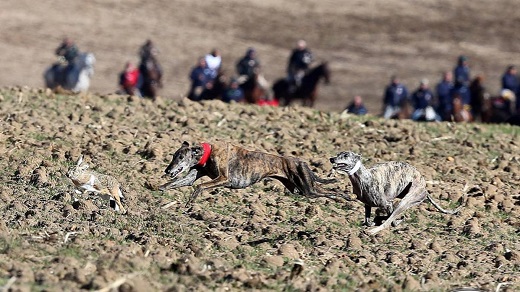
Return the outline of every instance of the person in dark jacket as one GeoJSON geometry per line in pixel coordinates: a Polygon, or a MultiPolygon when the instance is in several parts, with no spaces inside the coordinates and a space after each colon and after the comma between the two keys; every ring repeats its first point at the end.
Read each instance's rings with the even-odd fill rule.
{"type": "Polygon", "coordinates": [[[464,87],[469,87],[470,81],[470,68],[468,64],[468,60],[466,56],[461,55],[458,59],[457,64],[458,65],[454,68],[453,73],[455,81],[455,87],[466,86],[464,87]]]}
{"type": "Polygon", "coordinates": [[[66,37],[55,51],[56,55],[64,59],[67,63],[72,65],[79,54],[79,51],[76,45],[71,38],[67,37],[66,37]]]}
{"type": "Polygon", "coordinates": [[[518,91],[518,88],[520,84],[519,79],[517,75],[517,70],[515,66],[513,65],[509,65],[506,70],[501,79],[502,89],[508,89],[515,93],[518,91]]]}
{"type": "Polygon", "coordinates": [[[437,112],[441,117],[443,121],[451,121],[451,119],[453,108],[453,96],[454,92],[453,75],[451,71],[447,71],[443,73],[442,80],[438,83],[436,87],[437,103],[437,112]]]}
{"type": "Polygon", "coordinates": [[[347,111],[347,113],[358,115],[363,115],[367,114],[367,110],[364,104],[361,96],[357,95],[356,95],[352,101],[347,107],[345,110],[347,111]]]}
{"type": "Polygon", "coordinates": [[[298,40],[296,48],[292,50],[289,60],[287,68],[288,80],[291,85],[292,91],[301,85],[301,81],[306,72],[309,68],[314,58],[312,52],[307,48],[307,44],[305,40],[298,40]]]}
{"type": "Polygon", "coordinates": [[[192,100],[198,101],[201,93],[205,89],[209,86],[212,81],[212,77],[211,70],[207,67],[206,62],[204,57],[200,57],[196,65],[192,70],[189,76],[191,81],[191,85],[190,90],[188,94],[188,98],[192,100]]]}
{"type": "Polygon", "coordinates": [[[400,114],[401,108],[406,101],[407,103],[408,96],[408,92],[407,87],[400,83],[398,76],[391,76],[391,83],[386,87],[383,100],[383,117],[386,119],[394,118],[400,114]]]}
{"type": "Polygon", "coordinates": [[[412,120],[417,121],[421,120],[424,121],[440,121],[441,119],[439,115],[435,111],[433,107],[434,97],[432,92],[429,87],[429,81],[426,79],[422,79],[418,88],[412,93],[411,99],[414,109],[412,116],[412,120]]]}

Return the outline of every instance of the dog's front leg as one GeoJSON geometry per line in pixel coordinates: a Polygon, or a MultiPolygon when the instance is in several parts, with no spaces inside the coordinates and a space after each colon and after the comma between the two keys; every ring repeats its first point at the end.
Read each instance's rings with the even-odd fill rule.
{"type": "Polygon", "coordinates": [[[185,206],[189,207],[202,191],[214,188],[223,186],[224,187],[231,187],[230,182],[228,178],[223,176],[220,176],[211,181],[199,184],[191,195],[188,201],[185,206]]]}
{"type": "Polygon", "coordinates": [[[372,226],[375,224],[370,220],[371,212],[371,208],[370,206],[365,204],[364,209],[365,207],[365,212],[364,225],[367,226],[372,226]]]}

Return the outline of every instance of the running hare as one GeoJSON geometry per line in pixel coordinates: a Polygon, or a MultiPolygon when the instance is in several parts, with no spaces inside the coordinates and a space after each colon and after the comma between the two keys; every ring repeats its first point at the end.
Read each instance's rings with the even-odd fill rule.
{"type": "Polygon", "coordinates": [[[101,196],[106,195],[110,196],[110,201],[115,201],[115,205],[114,210],[126,213],[125,209],[121,203],[121,199],[124,198],[121,191],[121,187],[118,181],[112,176],[101,174],[91,170],[88,171],[89,165],[83,162],[83,156],[81,155],[78,160],[76,165],[67,171],[67,177],[72,180],[72,181],[77,188],[82,189],[86,192],[92,192],[101,196]]]}

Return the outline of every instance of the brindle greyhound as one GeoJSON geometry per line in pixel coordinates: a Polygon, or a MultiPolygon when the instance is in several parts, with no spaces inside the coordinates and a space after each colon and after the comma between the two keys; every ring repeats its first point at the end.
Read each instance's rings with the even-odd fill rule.
{"type": "Polygon", "coordinates": [[[170,175],[171,181],[159,187],[160,190],[164,190],[186,186],[191,186],[198,179],[204,176],[209,176],[213,180],[199,184],[191,195],[186,205],[190,205],[202,191],[218,187],[225,187],[235,189],[243,189],[267,177],[277,179],[292,193],[298,192],[305,196],[312,197],[347,198],[340,193],[320,188],[316,183],[326,184],[335,182],[335,179],[323,179],[316,176],[306,163],[294,157],[284,157],[256,151],[250,151],[243,148],[226,143],[204,143],[190,147],[188,142],[184,142],[180,148],[174,153],[172,161],[165,170],[166,175],[170,175]]]}
{"type": "Polygon", "coordinates": [[[333,166],[333,171],[348,174],[353,187],[353,191],[359,200],[365,204],[365,225],[371,226],[370,217],[372,207],[379,207],[386,211],[389,217],[379,226],[368,231],[372,235],[392,225],[397,225],[400,220],[396,220],[404,211],[414,206],[420,204],[426,197],[440,212],[448,214],[456,214],[462,207],[462,205],[454,210],[445,210],[437,203],[433,199],[426,190],[426,183],[423,177],[418,170],[409,164],[402,162],[389,162],[376,164],[371,169],[366,169],[361,162],[361,156],[352,152],[341,152],[337,156],[329,158],[333,166]],[[393,201],[397,198],[402,199],[394,210],[393,201]]]}

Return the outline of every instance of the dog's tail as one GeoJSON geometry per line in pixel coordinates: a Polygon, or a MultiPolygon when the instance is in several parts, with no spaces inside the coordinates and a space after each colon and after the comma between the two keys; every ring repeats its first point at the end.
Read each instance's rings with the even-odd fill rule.
{"type": "Polygon", "coordinates": [[[427,193],[427,197],[430,202],[441,212],[445,214],[450,214],[452,215],[458,213],[463,207],[463,203],[460,204],[456,209],[452,210],[447,210],[443,208],[431,197],[429,193],[427,193]]]}
{"type": "Polygon", "coordinates": [[[313,180],[313,181],[317,182],[321,184],[329,184],[337,182],[337,179],[333,178],[324,179],[320,177],[319,177],[312,171],[307,163],[300,160],[299,163],[299,165],[305,169],[311,176],[313,180]]]}

